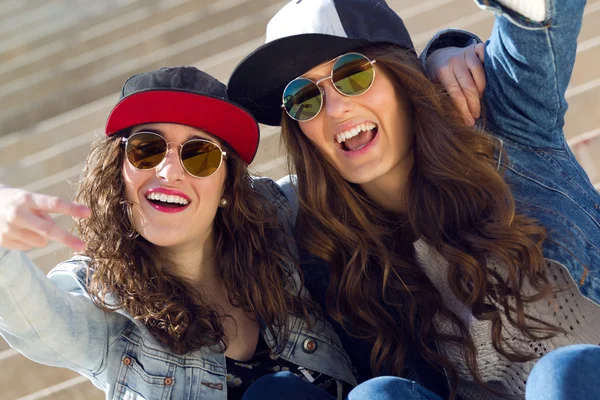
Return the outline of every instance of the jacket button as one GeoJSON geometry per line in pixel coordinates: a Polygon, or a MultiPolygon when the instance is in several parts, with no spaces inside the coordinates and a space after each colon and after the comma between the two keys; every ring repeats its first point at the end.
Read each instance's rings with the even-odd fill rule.
{"type": "Polygon", "coordinates": [[[132,359],[129,357],[125,357],[124,359],[123,357],[123,362],[125,365],[130,366],[132,363],[132,359]]]}
{"type": "Polygon", "coordinates": [[[167,386],[171,386],[173,383],[173,378],[168,377],[164,379],[164,384],[167,386]]]}
{"type": "Polygon", "coordinates": [[[303,343],[303,349],[305,353],[314,353],[317,349],[318,346],[316,341],[312,339],[305,339],[303,343]]]}

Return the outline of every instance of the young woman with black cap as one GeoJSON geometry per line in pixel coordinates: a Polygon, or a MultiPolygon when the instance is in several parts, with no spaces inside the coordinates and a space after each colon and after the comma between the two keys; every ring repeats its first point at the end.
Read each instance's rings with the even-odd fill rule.
{"type": "Polygon", "coordinates": [[[567,105],[564,97],[572,69],[585,0],[476,0],[480,6],[497,12],[493,34],[486,46],[485,132],[464,125],[447,95],[427,80],[401,19],[381,0],[309,0],[289,2],[267,25],[267,43],[246,58],[235,70],[228,84],[231,98],[248,108],[262,124],[282,125],[282,135],[297,175],[297,191],[285,189],[291,201],[300,203],[296,232],[307,287],[326,309],[358,371],[360,382],[379,375],[395,375],[418,381],[444,398],[443,388],[430,377],[443,370],[450,380],[451,398],[484,399],[506,396],[535,399],[593,398],[600,389],[597,368],[600,358],[600,247],[600,197],[568,148],[562,129],[567,105]]]}
{"type": "Polygon", "coordinates": [[[74,203],[53,197],[5,187],[0,187],[0,333],[10,345],[34,361],[75,370],[88,378],[111,399],[240,399],[250,384],[263,375],[283,370],[301,377],[338,399],[356,382],[351,365],[332,327],[316,316],[297,273],[297,252],[291,231],[290,205],[274,182],[267,179],[251,179],[246,168],[257,152],[259,127],[250,113],[228,101],[225,85],[193,67],[161,68],[131,77],[123,86],[121,98],[108,117],[105,136],[94,144],[87,159],[74,203]],[[43,246],[54,239],[77,250],[77,255],[52,270],[47,279],[22,251],[43,246]],[[59,213],[75,217],[79,238],[59,229],[48,214],[59,213]]]}

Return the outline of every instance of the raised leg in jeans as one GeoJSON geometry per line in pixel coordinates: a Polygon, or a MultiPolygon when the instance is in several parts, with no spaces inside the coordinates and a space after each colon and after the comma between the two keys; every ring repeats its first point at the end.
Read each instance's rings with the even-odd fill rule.
{"type": "MultiPolygon", "coordinates": [[[[332,396],[315,386],[301,379],[289,372],[280,372],[262,377],[249,387],[244,396],[244,400],[280,399],[285,400],[336,400],[332,396]]],[[[347,397],[347,400],[420,400],[442,400],[437,396],[414,382],[396,377],[378,377],[364,382],[352,390],[347,397]]]]}
{"type": "Polygon", "coordinates": [[[526,400],[560,400],[575,399],[579,400],[598,399],[600,395],[600,347],[593,345],[573,345],[554,350],[543,357],[536,363],[529,376],[526,386],[526,400]]]}

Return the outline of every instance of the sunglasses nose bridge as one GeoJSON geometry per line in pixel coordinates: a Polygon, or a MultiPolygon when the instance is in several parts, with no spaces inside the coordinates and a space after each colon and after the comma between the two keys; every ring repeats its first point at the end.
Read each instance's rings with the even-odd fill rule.
{"type": "Polygon", "coordinates": [[[332,74],[323,77],[314,82],[321,92],[322,93],[324,93],[324,89],[321,87],[321,83],[327,80],[330,80],[332,83],[333,85],[332,78],[332,74]]]}
{"type": "Polygon", "coordinates": [[[184,167],[181,155],[182,153],[183,144],[178,143],[174,142],[166,142],[166,147],[163,159],[161,160],[159,164],[155,167],[157,174],[161,175],[164,172],[160,172],[166,167],[171,152],[174,150],[175,154],[174,156],[178,159],[177,163],[181,169],[182,175],[185,173],[185,167],[184,167]]]}

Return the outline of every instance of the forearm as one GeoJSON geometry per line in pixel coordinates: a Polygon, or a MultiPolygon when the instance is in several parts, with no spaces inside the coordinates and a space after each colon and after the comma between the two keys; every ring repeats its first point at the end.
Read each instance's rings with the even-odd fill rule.
{"type": "Polygon", "coordinates": [[[87,300],[64,292],[55,286],[22,252],[0,249],[0,332],[10,345],[34,361],[49,365],[59,366],[81,371],[92,371],[102,363],[103,348],[106,342],[106,324],[103,313],[87,300]]]}
{"type": "Polygon", "coordinates": [[[538,1],[513,0],[491,1],[476,0],[480,7],[496,12],[497,16],[492,35],[486,49],[485,67],[487,79],[487,86],[484,98],[492,126],[518,142],[535,147],[562,149],[564,145],[563,126],[567,106],[565,95],[574,65],[577,41],[582,19],[585,0],[562,0],[538,1]]]}

